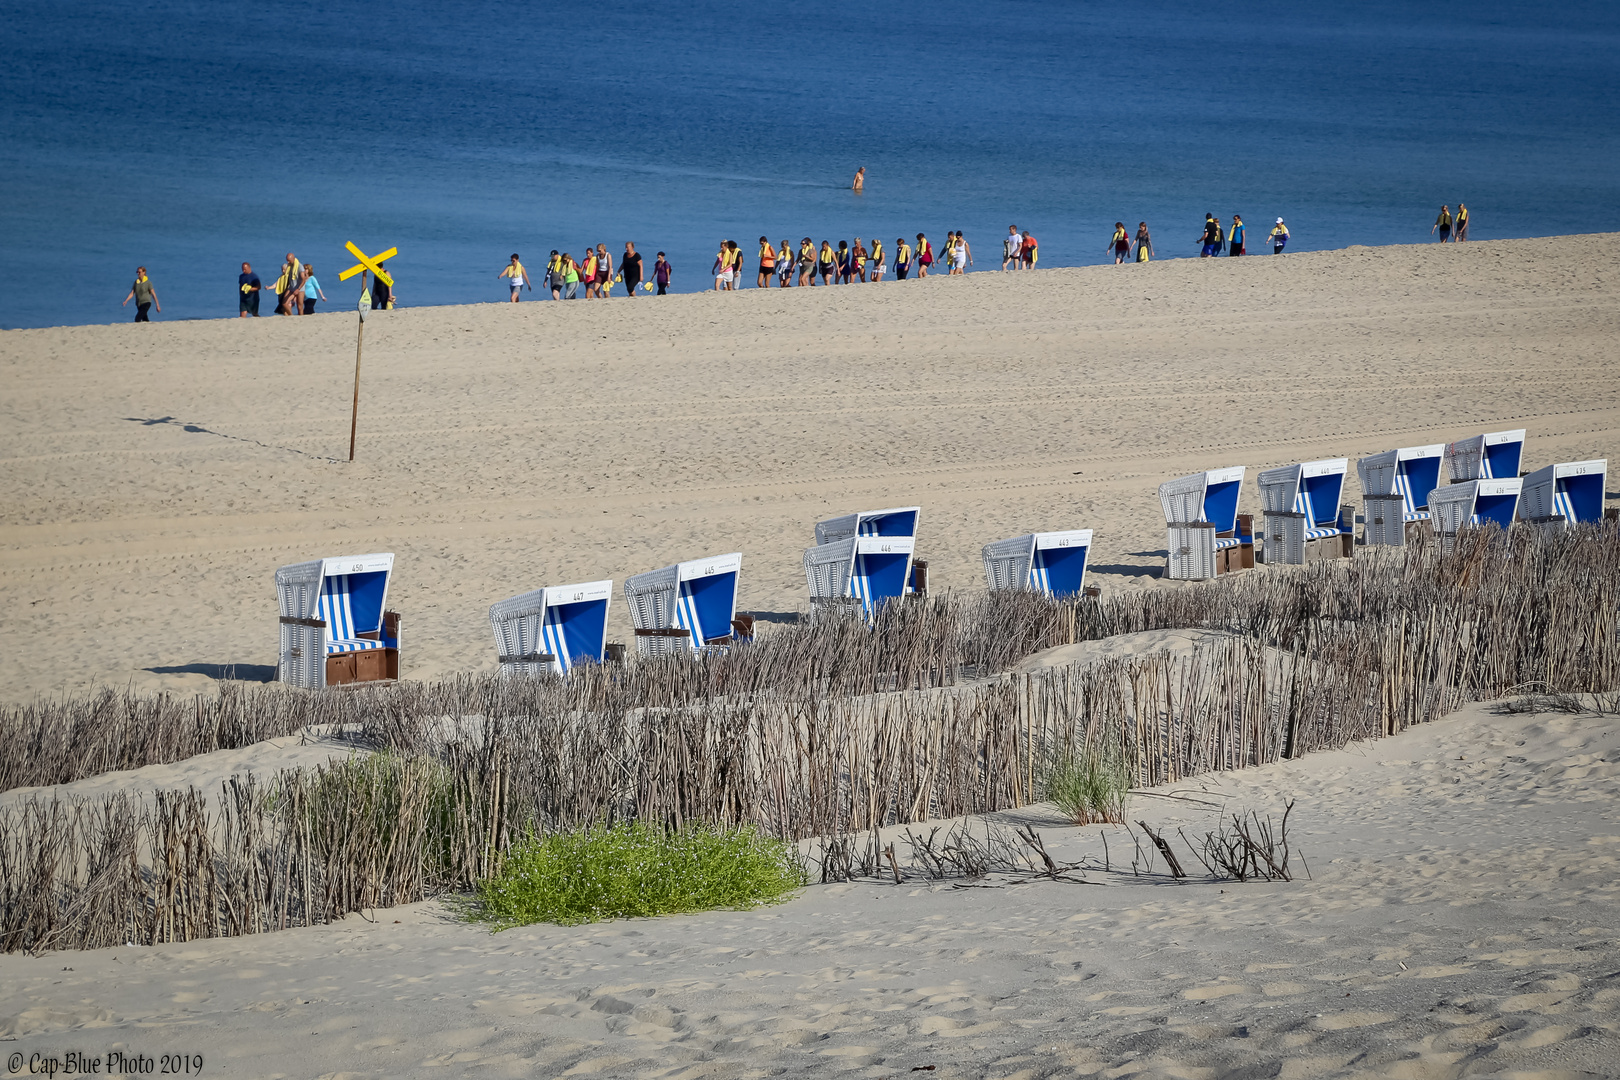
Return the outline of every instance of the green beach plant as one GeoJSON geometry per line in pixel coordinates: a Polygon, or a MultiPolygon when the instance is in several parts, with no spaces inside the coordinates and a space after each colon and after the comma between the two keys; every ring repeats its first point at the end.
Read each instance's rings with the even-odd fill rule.
{"type": "Polygon", "coordinates": [[[1118,747],[1111,743],[1100,747],[1089,746],[1078,752],[1065,753],[1054,762],[1045,778],[1045,796],[1076,824],[1124,822],[1132,775],[1118,747]]]}
{"type": "Polygon", "coordinates": [[[516,843],[496,876],[479,884],[467,911],[471,919],[492,923],[497,930],[540,922],[570,925],[616,918],[645,917],[720,909],[741,909],[782,901],[806,883],[797,848],[749,827],[725,830],[694,824],[673,832],[639,822],[535,836],[516,843]]]}

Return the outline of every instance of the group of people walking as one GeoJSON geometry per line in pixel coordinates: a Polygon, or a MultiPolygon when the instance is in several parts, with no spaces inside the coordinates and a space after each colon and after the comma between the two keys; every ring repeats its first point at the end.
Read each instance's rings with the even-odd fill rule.
{"type": "MultiPolygon", "coordinates": [[[[1203,230],[1196,242],[1200,245],[1200,258],[1247,255],[1246,226],[1240,214],[1233,214],[1229,227],[1210,212],[1206,217],[1203,230]]],[[[1114,255],[1116,265],[1131,261],[1141,263],[1150,261],[1156,254],[1148,225],[1144,220],[1139,225],[1133,241],[1123,222],[1116,222],[1107,251],[1114,255]]],[[[1291,236],[1283,218],[1279,217],[1268,235],[1275,255],[1283,253],[1291,236]]]]}
{"type": "Polygon", "coordinates": [[[1431,230],[1431,236],[1438,234],[1439,243],[1454,242],[1465,242],[1468,238],[1469,213],[1465,204],[1460,202],[1454,218],[1448,204],[1442,205],[1440,212],[1431,230]]]}
{"type": "MultiPolygon", "coordinates": [[[[961,230],[948,231],[938,251],[924,233],[918,233],[914,244],[903,237],[897,238],[892,249],[876,238],[869,245],[858,235],[852,242],[840,240],[835,249],[828,239],[816,244],[811,237],[803,237],[797,246],[785,239],[775,246],[766,235],[759,238],[756,254],[756,288],[768,288],[774,283],[780,288],[882,281],[890,271],[891,249],[895,280],[924,279],[942,265],[949,275],[962,275],[973,262],[971,248],[961,230]]],[[[737,242],[725,239],[720,245],[712,266],[715,291],[731,291],[745,287],[746,254],[737,242]]]]}
{"type": "MultiPolygon", "coordinates": [[[[247,261],[242,263],[239,278],[239,318],[259,317],[261,313],[261,293],[272,290],[275,297],[274,314],[290,316],[315,314],[317,303],[326,300],[311,263],[303,263],[289,251],[274,285],[266,286],[247,261]]],[[[389,286],[378,280],[372,294],[372,307],[392,307],[389,286]]]]}
{"type": "MultiPolygon", "coordinates": [[[[580,298],[580,285],[584,285],[584,299],[604,299],[611,295],[612,286],[623,283],[627,296],[634,297],[638,287],[650,292],[655,286],[659,295],[665,294],[672,280],[672,269],[663,252],[658,252],[649,277],[643,281],[643,256],[636,251],[634,243],[627,241],[616,271],[612,257],[604,244],[585,247],[583,261],[577,260],[568,252],[550,251],[542,283],[555,300],[580,298]]],[[[508,283],[510,302],[518,302],[523,288],[533,289],[527,270],[522,264],[519,254],[513,253],[509,264],[497,275],[508,283]]]]}

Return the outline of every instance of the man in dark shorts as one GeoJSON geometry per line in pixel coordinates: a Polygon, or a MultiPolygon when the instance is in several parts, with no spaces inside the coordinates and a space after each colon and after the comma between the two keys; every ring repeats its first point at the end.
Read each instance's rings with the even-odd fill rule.
{"type": "Polygon", "coordinates": [[[252,317],[259,317],[260,295],[264,288],[260,278],[252,270],[251,265],[247,262],[241,263],[242,271],[239,277],[239,318],[252,317]]]}
{"type": "Polygon", "coordinates": [[[1220,226],[1212,214],[1206,214],[1206,220],[1202,237],[1202,245],[1201,258],[1213,257],[1217,253],[1220,240],[1220,226]]]}
{"type": "Polygon", "coordinates": [[[634,244],[626,241],[625,250],[621,256],[619,268],[628,296],[633,298],[642,278],[642,257],[635,251],[634,244]]]}
{"type": "MultiPolygon", "coordinates": [[[[371,298],[371,309],[376,310],[385,310],[392,306],[392,295],[391,286],[379,279],[374,277],[370,290],[371,298]]],[[[378,263],[378,269],[386,269],[384,264],[378,263]]]]}

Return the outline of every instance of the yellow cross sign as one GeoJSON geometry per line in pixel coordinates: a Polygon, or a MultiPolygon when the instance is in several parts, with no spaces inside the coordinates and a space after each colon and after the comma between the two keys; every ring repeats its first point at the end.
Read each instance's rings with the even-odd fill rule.
{"type": "Polygon", "coordinates": [[[348,251],[359,260],[358,264],[340,273],[339,281],[344,281],[367,270],[371,271],[378,279],[391,287],[393,283],[390,275],[382,269],[380,264],[397,255],[397,248],[391,248],[374,256],[367,257],[354,243],[350,242],[345,245],[348,251]]]}

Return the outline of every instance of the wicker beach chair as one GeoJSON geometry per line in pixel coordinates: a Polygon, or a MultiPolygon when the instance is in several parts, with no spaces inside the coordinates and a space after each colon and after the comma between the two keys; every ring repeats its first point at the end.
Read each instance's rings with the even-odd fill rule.
{"type": "Polygon", "coordinates": [[[883,603],[910,593],[915,540],[909,536],[850,536],[843,539],[806,549],[803,559],[814,617],[826,612],[842,610],[857,611],[868,621],[883,603]]]}
{"type": "Polygon", "coordinates": [[[853,536],[870,537],[916,537],[921,507],[904,507],[847,514],[817,522],[815,529],[815,543],[821,545],[836,542],[853,536]]]}
{"type": "Polygon", "coordinates": [[[1158,490],[1167,526],[1168,578],[1182,580],[1203,580],[1235,570],[1254,567],[1254,557],[1251,516],[1238,514],[1239,499],[1246,468],[1241,466],[1205,471],[1165,482],[1158,490]]]}
{"type": "Polygon", "coordinates": [[[1597,523],[1603,520],[1606,479],[1606,458],[1587,461],[1549,465],[1524,478],[1519,510],[1521,518],[1534,524],[1562,529],[1578,523],[1597,523]]]}
{"type": "Polygon", "coordinates": [[[306,688],[399,678],[399,615],[385,609],[394,556],[390,552],[347,557],[317,559],[278,568],[275,577],[280,615],[280,649],[278,680],[306,688]]]}
{"type": "Polygon", "coordinates": [[[1298,564],[1323,558],[1350,557],[1353,553],[1353,510],[1340,504],[1349,461],[1343,458],[1289,465],[1263,471],[1256,477],[1262,499],[1263,525],[1262,556],[1267,564],[1298,564]]]}
{"type": "Polygon", "coordinates": [[[1430,494],[1438,486],[1441,460],[1445,450],[1444,443],[1425,446],[1397,449],[1359,459],[1358,470],[1365,503],[1365,543],[1372,545],[1404,546],[1407,527],[1428,520],[1430,494]]]}
{"type": "Polygon", "coordinates": [[[741,557],[740,552],[680,563],[633,576],[624,582],[624,594],[631,613],[638,655],[697,652],[704,648],[730,646],[743,631],[736,624],[736,605],[741,557]]]}
{"type": "Polygon", "coordinates": [[[1070,596],[1084,592],[1092,529],[1034,533],[987,544],[982,551],[988,585],[991,590],[1033,589],[1050,596],[1070,596]]]}
{"type": "Polygon", "coordinates": [[[1436,489],[1429,498],[1430,522],[1441,542],[1442,550],[1449,551],[1462,530],[1493,522],[1506,530],[1515,520],[1523,484],[1519,477],[1500,480],[1473,480],[1436,489]]]}
{"type": "Polygon", "coordinates": [[[566,674],[573,666],[585,662],[602,662],[606,646],[607,619],[613,586],[612,579],[594,582],[542,588],[493,604],[488,611],[502,673],[510,675],[566,674]]]}
{"type": "Polygon", "coordinates": [[[1519,476],[1526,429],[1482,434],[1448,444],[1444,456],[1447,469],[1452,484],[1477,479],[1507,479],[1519,476]]]}

